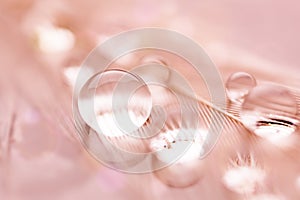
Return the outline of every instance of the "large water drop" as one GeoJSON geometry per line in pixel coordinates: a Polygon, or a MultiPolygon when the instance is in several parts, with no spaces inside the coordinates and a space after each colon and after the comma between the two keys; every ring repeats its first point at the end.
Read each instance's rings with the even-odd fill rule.
{"type": "Polygon", "coordinates": [[[297,117],[298,110],[297,109],[297,102],[294,96],[286,88],[276,85],[268,84],[264,84],[256,87],[251,90],[245,99],[240,112],[240,116],[243,123],[251,130],[257,135],[271,140],[285,137],[290,135],[296,130],[298,122],[297,117]]]}

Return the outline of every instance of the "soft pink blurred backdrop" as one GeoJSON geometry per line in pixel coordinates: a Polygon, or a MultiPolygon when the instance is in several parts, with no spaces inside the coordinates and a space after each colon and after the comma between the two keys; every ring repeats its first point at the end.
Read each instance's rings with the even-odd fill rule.
{"type": "MultiPolygon", "coordinates": [[[[178,31],[192,38],[204,47],[222,73],[224,80],[232,72],[242,70],[250,72],[260,80],[267,80],[299,88],[300,40],[300,22],[299,1],[276,1],[266,0],[260,1],[214,0],[198,1],[194,0],[182,1],[164,1],[160,0],[140,1],[54,0],[1,0],[0,5],[0,134],[0,200],[43,200],[52,199],[59,200],[90,199],[200,199],[248,199],[248,197],[227,190],[220,182],[221,174],[227,167],[223,162],[227,155],[220,155],[223,149],[219,146],[215,155],[219,155],[217,165],[210,166],[209,173],[201,183],[192,188],[178,189],[170,188],[160,182],[151,174],[141,176],[121,174],[103,167],[89,156],[77,141],[72,123],[71,100],[72,92],[63,79],[63,69],[70,66],[78,66],[94,47],[109,36],[132,28],[153,26],[167,28],[178,31]],[[59,52],[44,52],[40,49],[37,28],[50,26],[66,28],[74,35],[75,41],[72,47],[59,52]]],[[[299,199],[299,150],[298,146],[285,150],[266,145],[262,142],[256,141],[261,157],[271,174],[262,193],[267,193],[263,199],[278,199],[283,194],[288,196],[284,199],[299,199]],[[298,180],[296,186],[294,178],[298,180]]],[[[295,141],[300,139],[295,135],[295,141]]]]}

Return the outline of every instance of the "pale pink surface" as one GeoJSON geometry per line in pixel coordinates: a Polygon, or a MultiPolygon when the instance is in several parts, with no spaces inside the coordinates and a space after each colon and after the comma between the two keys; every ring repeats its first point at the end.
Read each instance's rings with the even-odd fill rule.
{"type": "MultiPolygon", "coordinates": [[[[223,163],[228,157],[217,152],[223,147],[216,148],[215,159],[216,165],[208,167],[207,175],[196,185],[190,188],[182,189],[169,188],[157,180],[152,174],[144,175],[132,175],[122,174],[103,167],[84,151],[77,140],[72,124],[71,101],[71,90],[64,85],[61,69],[67,65],[78,65],[94,46],[101,35],[107,35],[131,28],[143,26],[157,26],[175,29],[190,36],[203,45],[223,73],[224,79],[233,71],[242,69],[250,72],[260,79],[273,81],[299,88],[299,79],[294,72],[299,72],[299,25],[300,14],[297,9],[299,5],[298,1],[283,2],[265,1],[261,2],[213,1],[188,1],[184,2],[138,1],[109,2],[101,1],[22,1],[18,2],[6,0],[0,3],[0,45],[0,70],[0,138],[1,146],[0,157],[0,199],[11,200],[59,199],[63,200],[74,199],[200,199],[242,199],[243,197],[228,190],[220,183],[221,175],[227,166],[223,163]],[[30,39],[34,27],[38,24],[49,20],[69,28],[73,31],[79,41],[73,50],[62,55],[43,55],[34,48],[30,39]],[[22,7],[27,2],[33,3],[22,7]]],[[[288,199],[299,199],[300,192],[293,180],[300,176],[298,152],[300,148],[297,144],[286,152],[258,140],[256,144],[262,153],[261,158],[270,172],[264,193],[286,194],[288,199]]],[[[299,140],[298,135],[292,139],[299,140]]]]}

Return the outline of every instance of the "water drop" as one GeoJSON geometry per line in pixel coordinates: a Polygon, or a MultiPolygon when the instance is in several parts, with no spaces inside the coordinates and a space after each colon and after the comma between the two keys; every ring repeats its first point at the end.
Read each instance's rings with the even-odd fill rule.
{"type": "Polygon", "coordinates": [[[163,57],[154,55],[148,55],[143,57],[142,56],[141,63],[144,64],[148,64],[152,63],[159,64],[164,66],[168,66],[169,65],[168,63],[163,57]]]}
{"type": "Polygon", "coordinates": [[[112,70],[102,73],[100,78],[95,79],[97,86],[89,89],[95,91],[94,106],[96,116],[98,123],[102,130],[108,127],[112,128],[113,130],[103,133],[111,136],[118,133],[122,135],[133,130],[138,127],[142,126],[148,118],[150,114],[152,106],[152,101],[151,94],[146,84],[136,76],[128,72],[116,70],[112,70]]]}
{"type": "Polygon", "coordinates": [[[169,65],[165,59],[163,57],[155,55],[147,55],[143,57],[142,57],[140,61],[140,66],[139,66],[133,70],[134,73],[138,75],[147,83],[152,83],[152,84],[149,85],[153,85],[153,83],[161,83],[159,84],[167,85],[169,80],[171,71],[168,67],[169,65]]]}
{"type": "Polygon", "coordinates": [[[82,105],[82,116],[91,129],[97,132],[99,136],[107,138],[113,145],[130,152],[144,152],[145,144],[144,146],[143,141],[133,137],[132,133],[141,127],[148,120],[152,107],[152,97],[147,85],[137,76],[128,72],[120,70],[108,70],[90,79],[86,90],[81,94],[80,98],[82,105]],[[92,112],[84,110],[93,103],[94,103],[92,112]],[[87,94],[92,94],[94,95],[87,96],[87,94]]]}
{"type": "Polygon", "coordinates": [[[265,85],[260,85],[252,89],[246,97],[241,109],[240,114],[241,119],[244,125],[254,132],[257,135],[271,140],[272,141],[277,141],[282,138],[291,135],[295,131],[297,127],[298,121],[296,116],[298,112],[297,107],[297,102],[295,98],[286,88],[277,85],[267,84],[263,84],[265,85]]]}
{"type": "Polygon", "coordinates": [[[171,187],[180,188],[188,187],[195,184],[200,180],[203,175],[201,172],[203,172],[204,164],[199,158],[203,148],[203,143],[207,135],[207,131],[199,129],[195,134],[191,133],[195,131],[185,130],[183,136],[179,136],[179,130],[167,131],[166,133],[160,134],[160,136],[151,141],[151,146],[152,150],[156,151],[156,155],[157,161],[153,162],[160,162],[171,163],[170,158],[179,152],[184,152],[173,164],[162,169],[154,172],[155,176],[161,181],[167,185],[171,187]]]}
{"type": "Polygon", "coordinates": [[[233,73],[228,79],[226,83],[226,89],[228,98],[233,102],[238,103],[244,102],[243,101],[245,97],[249,92],[250,90],[256,86],[256,82],[255,78],[251,75],[245,72],[235,72],[237,73],[233,73]]]}

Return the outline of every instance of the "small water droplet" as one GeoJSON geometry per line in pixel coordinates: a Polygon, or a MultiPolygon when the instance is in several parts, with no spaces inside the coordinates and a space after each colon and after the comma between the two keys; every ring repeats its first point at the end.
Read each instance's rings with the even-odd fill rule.
{"type": "Polygon", "coordinates": [[[159,64],[164,66],[168,66],[169,65],[168,63],[163,57],[154,55],[148,55],[143,57],[142,56],[141,63],[143,64],[147,64],[152,63],[159,64]]]}
{"type": "Polygon", "coordinates": [[[239,102],[239,103],[243,102],[243,101],[245,97],[249,92],[250,90],[256,86],[256,79],[251,75],[245,72],[236,72],[229,77],[226,83],[226,89],[228,98],[233,102],[239,102]]]}
{"type": "Polygon", "coordinates": [[[251,90],[245,99],[241,109],[240,114],[241,119],[245,126],[254,131],[255,134],[268,139],[275,141],[284,137],[291,135],[295,131],[297,127],[298,121],[296,116],[298,112],[297,107],[297,102],[295,98],[286,88],[276,85],[269,84],[265,84],[256,87],[251,90]]]}

